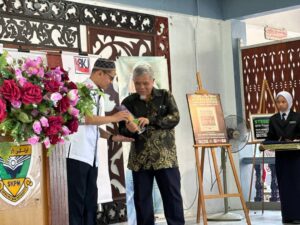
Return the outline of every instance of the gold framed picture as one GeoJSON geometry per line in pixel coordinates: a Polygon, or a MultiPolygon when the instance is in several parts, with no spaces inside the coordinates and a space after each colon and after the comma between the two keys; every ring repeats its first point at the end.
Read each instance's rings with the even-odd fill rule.
{"type": "Polygon", "coordinates": [[[220,100],[220,96],[217,94],[187,94],[187,98],[189,109],[190,116],[193,129],[194,139],[195,144],[221,144],[228,143],[226,129],[222,108],[220,100]]]}

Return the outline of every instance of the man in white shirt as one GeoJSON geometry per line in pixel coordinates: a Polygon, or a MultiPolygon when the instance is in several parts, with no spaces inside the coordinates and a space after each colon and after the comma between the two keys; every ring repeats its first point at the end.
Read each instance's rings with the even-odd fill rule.
{"type": "MultiPolygon", "coordinates": [[[[105,124],[113,122],[126,121],[128,117],[128,112],[121,111],[109,116],[100,115],[101,109],[103,106],[103,98],[102,100],[95,90],[92,97],[94,98],[96,105],[93,110],[93,116],[89,116],[85,117],[83,124],[79,126],[78,131],[70,137],[70,145],[67,154],[67,166],[68,188],[69,212],[69,225],[96,225],[97,201],[97,191],[98,162],[97,143],[99,136],[114,141],[132,141],[132,139],[119,135],[113,135],[103,130],[99,131],[99,125],[105,124]]],[[[109,87],[116,75],[114,61],[99,58],[95,63],[90,78],[85,81],[85,83],[93,87],[93,89],[100,89],[104,90],[109,87]]]]}

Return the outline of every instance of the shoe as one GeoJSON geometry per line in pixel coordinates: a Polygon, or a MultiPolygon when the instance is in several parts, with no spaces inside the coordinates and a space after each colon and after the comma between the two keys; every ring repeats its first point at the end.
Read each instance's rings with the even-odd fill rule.
{"type": "Polygon", "coordinates": [[[300,224],[300,220],[296,220],[282,219],[282,223],[287,224],[300,224]]]}
{"type": "Polygon", "coordinates": [[[293,220],[286,219],[282,219],[282,223],[284,224],[288,223],[286,224],[292,224],[293,222],[293,220]]]}

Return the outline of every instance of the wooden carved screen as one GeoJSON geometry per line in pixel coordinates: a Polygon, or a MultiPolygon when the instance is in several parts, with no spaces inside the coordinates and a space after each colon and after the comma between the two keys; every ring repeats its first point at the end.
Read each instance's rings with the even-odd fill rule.
{"type": "MultiPolygon", "coordinates": [[[[299,111],[300,109],[299,100],[298,96],[300,95],[300,40],[292,41],[244,49],[242,51],[242,64],[244,85],[243,83],[244,90],[245,106],[246,118],[249,118],[249,113],[254,114],[258,112],[263,80],[267,80],[269,86],[272,94],[275,97],[277,93],[283,90],[290,92],[294,98],[294,110],[299,111]]],[[[270,97],[266,92],[264,98],[265,102],[266,113],[275,113],[275,107],[272,102],[270,97]]]]}
{"type": "MultiPolygon", "coordinates": [[[[88,27],[88,53],[115,60],[119,56],[165,56],[168,64],[169,78],[169,85],[171,89],[169,41],[168,32],[168,19],[161,17],[153,17],[153,21],[150,20],[151,29],[144,30],[140,29],[127,31],[118,29],[109,29],[93,27],[88,27]]],[[[106,221],[110,223],[122,221],[121,211],[125,206],[126,195],[120,193],[120,188],[116,187],[116,182],[112,182],[112,191],[114,202],[112,203],[103,204],[104,214],[100,216],[105,218],[101,218],[100,221],[106,221]],[[115,212],[115,216],[108,216],[110,210],[115,212]]],[[[121,189],[125,188],[124,170],[123,163],[123,157],[118,155],[120,155],[122,144],[109,143],[109,169],[113,166],[118,168],[118,173],[113,173],[110,169],[110,180],[117,180],[117,183],[122,185],[121,189]],[[119,160],[113,160],[117,158],[119,160]]],[[[118,93],[111,87],[106,92],[109,96],[109,100],[118,106],[119,102],[118,93]]],[[[117,125],[115,124],[113,128],[109,127],[107,128],[112,132],[117,132],[117,125]]],[[[109,115],[115,113],[115,109],[109,112],[105,112],[109,115]]]]}

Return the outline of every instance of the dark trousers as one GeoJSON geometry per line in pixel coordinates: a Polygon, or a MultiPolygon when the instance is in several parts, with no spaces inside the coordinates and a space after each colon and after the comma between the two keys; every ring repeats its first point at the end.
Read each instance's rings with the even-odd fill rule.
{"type": "Polygon", "coordinates": [[[88,164],[81,162],[77,160],[67,158],[67,172],[68,190],[69,212],[69,225],[96,225],[97,201],[97,196],[98,190],[96,180],[97,182],[98,169],[97,167],[93,167],[88,164]]]}
{"type": "Polygon", "coordinates": [[[165,216],[167,221],[168,225],[182,225],[185,223],[184,218],[182,197],[180,191],[180,174],[178,168],[168,168],[170,169],[150,170],[143,170],[136,172],[133,171],[134,195],[134,199],[137,219],[137,225],[155,225],[152,195],[153,183],[155,178],[159,188],[161,195],[163,203],[165,216]]]}
{"type": "Polygon", "coordinates": [[[276,174],[277,178],[280,197],[281,207],[282,216],[283,220],[300,220],[300,212],[299,208],[300,196],[300,151],[290,150],[292,151],[277,151],[275,157],[276,174]]]}

